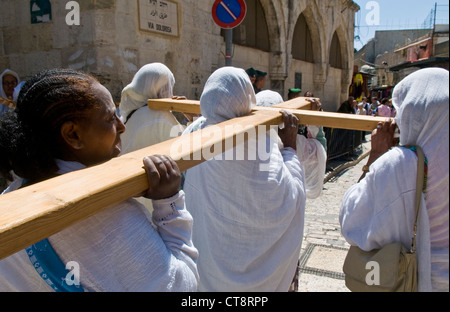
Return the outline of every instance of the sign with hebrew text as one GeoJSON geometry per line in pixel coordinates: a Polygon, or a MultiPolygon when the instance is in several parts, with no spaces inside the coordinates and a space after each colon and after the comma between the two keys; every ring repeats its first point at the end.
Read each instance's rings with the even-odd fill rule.
{"type": "Polygon", "coordinates": [[[141,30],[154,32],[166,35],[175,36],[179,36],[178,23],[178,4],[170,1],[160,0],[138,0],[139,8],[139,24],[141,30]]]}

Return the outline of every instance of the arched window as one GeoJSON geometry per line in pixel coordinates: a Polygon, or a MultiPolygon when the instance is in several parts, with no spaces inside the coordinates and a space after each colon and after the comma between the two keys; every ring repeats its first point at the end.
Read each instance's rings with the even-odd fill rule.
{"type": "MultiPolygon", "coordinates": [[[[241,25],[233,29],[233,43],[250,47],[269,52],[270,50],[269,33],[266,19],[264,11],[262,6],[259,0],[246,0],[247,7],[247,11],[246,16],[244,20],[241,25]]],[[[220,35],[224,36],[223,29],[220,35]]]]}
{"type": "Polygon", "coordinates": [[[336,32],[335,32],[333,36],[331,44],[329,62],[331,67],[342,69],[343,67],[342,57],[341,46],[339,38],[336,32]]]}
{"type": "Polygon", "coordinates": [[[313,63],[314,62],[314,58],[312,40],[311,33],[305,18],[302,13],[299,18],[295,27],[293,39],[292,50],[292,55],[294,59],[300,60],[313,63]]]}

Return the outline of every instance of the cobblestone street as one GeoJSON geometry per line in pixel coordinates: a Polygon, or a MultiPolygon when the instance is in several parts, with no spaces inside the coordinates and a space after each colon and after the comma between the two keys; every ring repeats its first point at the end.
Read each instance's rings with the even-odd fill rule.
{"type": "Polygon", "coordinates": [[[339,220],[339,215],[342,199],[346,191],[359,180],[362,174],[362,168],[366,163],[371,144],[369,140],[363,144],[355,156],[341,159],[331,162],[333,171],[327,173],[327,177],[322,196],[317,199],[307,201],[305,217],[305,229],[300,260],[299,292],[349,292],[345,285],[342,267],[349,246],[341,234],[339,220]]]}

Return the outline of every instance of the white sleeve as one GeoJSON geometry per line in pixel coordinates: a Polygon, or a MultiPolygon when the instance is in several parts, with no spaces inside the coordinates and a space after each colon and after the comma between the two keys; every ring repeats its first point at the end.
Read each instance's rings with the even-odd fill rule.
{"type": "Polygon", "coordinates": [[[51,237],[50,242],[64,263],[75,261],[80,264],[80,281],[84,289],[88,291],[115,292],[132,291],[173,292],[196,291],[198,283],[198,273],[196,264],[198,253],[192,243],[191,236],[193,220],[185,208],[184,199],[184,193],[182,192],[167,200],[155,201],[154,225],[147,209],[132,198],[107,209],[51,237]]]}
{"type": "Polygon", "coordinates": [[[152,216],[153,222],[157,227],[159,234],[169,250],[180,260],[184,261],[192,270],[197,275],[196,263],[198,256],[198,250],[193,246],[192,237],[193,218],[190,213],[186,210],[185,203],[185,195],[183,191],[181,191],[176,195],[168,199],[153,201],[153,205],[154,211],[152,216]]]}
{"type": "Polygon", "coordinates": [[[297,154],[305,173],[305,180],[306,184],[307,198],[312,199],[318,198],[322,193],[326,169],[327,153],[321,143],[315,139],[308,139],[301,135],[297,135],[297,154]]]}
{"type": "Polygon", "coordinates": [[[297,195],[303,197],[306,201],[306,192],[305,179],[304,170],[298,158],[297,154],[295,150],[291,148],[282,148],[281,151],[284,163],[288,170],[287,171],[293,184],[295,191],[299,192],[297,195]]]}
{"type": "Polygon", "coordinates": [[[304,173],[298,157],[296,151],[292,148],[284,148],[280,150],[285,164],[289,170],[293,177],[299,178],[303,180],[304,178],[304,173]]]}
{"type": "Polygon", "coordinates": [[[407,248],[411,246],[411,239],[413,235],[415,212],[414,206],[415,202],[415,197],[417,166],[417,161],[410,155],[401,154],[396,151],[391,151],[382,156],[371,166],[370,171],[363,180],[349,189],[344,196],[341,208],[340,219],[343,235],[349,243],[367,251],[378,248],[390,243],[401,241],[407,248]]]}

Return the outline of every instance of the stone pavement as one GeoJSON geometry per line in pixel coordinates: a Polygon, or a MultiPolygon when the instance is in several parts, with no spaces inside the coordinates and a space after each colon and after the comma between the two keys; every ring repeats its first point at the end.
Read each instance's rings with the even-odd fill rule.
{"type": "Polygon", "coordinates": [[[327,166],[334,170],[327,173],[322,196],[314,200],[308,200],[306,205],[304,238],[300,255],[299,292],[349,292],[345,285],[344,276],[342,269],[343,263],[349,246],[341,234],[339,220],[339,215],[342,199],[346,191],[359,180],[362,174],[362,167],[367,163],[367,157],[371,147],[370,135],[367,135],[368,142],[363,143],[360,149],[351,157],[344,157],[331,161],[327,166]]]}

